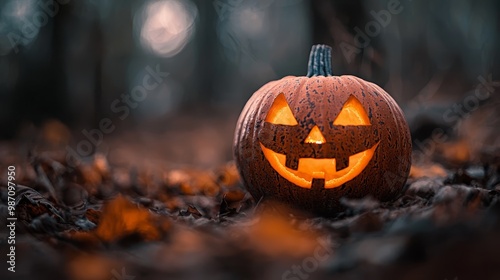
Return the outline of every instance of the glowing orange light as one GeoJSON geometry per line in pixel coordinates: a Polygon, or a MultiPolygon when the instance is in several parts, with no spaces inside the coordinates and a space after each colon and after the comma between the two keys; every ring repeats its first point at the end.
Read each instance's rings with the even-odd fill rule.
{"type": "Polygon", "coordinates": [[[267,122],[275,124],[286,125],[299,125],[295,118],[286,100],[285,96],[281,92],[276,98],[273,103],[265,120],[267,122]]]}
{"type": "Polygon", "coordinates": [[[304,142],[307,143],[321,144],[326,143],[326,141],[318,126],[314,126],[311,130],[311,131],[307,137],[304,142]]]}
{"type": "MultiPolygon", "coordinates": [[[[335,188],[353,179],[361,173],[369,163],[379,143],[364,151],[350,156],[348,167],[337,171],[335,158],[300,158],[298,164],[297,170],[286,167],[286,155],[279,153],[267,148],[260,142],[261,148],[266,158],[273,168],[284,178],[298,186],[304,188],[311,188],[313,179],[325,179],[324,188],[335,188]]],[[[348,126],[371,125],[370,121],[361,103],[355,98],[351,96],[346,102],[333,124],[348,126]]],[[[265,120],[274,124],[294,126],[298,124],[283,94],[278,95],[273,103],[265,120]]],[[[305,140],[305,143],[323,144],[327,141],[318,126],[314,126],[305,140]]]]}
{"type": "Polygon", "coordinates": [[[372,125],[367,115],[365,110],[362,105],[355,97],[351,96],[346,102],[343,107],[341,111],[335,120],[333,124],[336,125],[345,125],[343,126],[352,125],[372,125]]]}

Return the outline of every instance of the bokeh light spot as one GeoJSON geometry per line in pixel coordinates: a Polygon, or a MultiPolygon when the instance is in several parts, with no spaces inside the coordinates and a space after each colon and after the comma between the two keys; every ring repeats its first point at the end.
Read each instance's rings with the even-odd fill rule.
{"type": "Polygon", "coordinates": [[[140,39],[142,46],[158,55],[166,57],[171,57],[179,53],[191,39],[195,29],[195,22],[198,12],[196,6],[189,1],[166,0],[147,3],[141,14],[141,19],[140,39]]]}

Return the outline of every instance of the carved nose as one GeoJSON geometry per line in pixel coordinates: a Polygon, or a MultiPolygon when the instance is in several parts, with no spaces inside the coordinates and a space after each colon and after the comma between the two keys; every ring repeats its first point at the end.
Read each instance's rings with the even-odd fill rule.
{"type": "Polygon", "coordinates": [[[318,126],[314,126],[311,130],[309,134],[305,140],[304,143],[305,143],[324,144],[326,141],[318,126]]]}

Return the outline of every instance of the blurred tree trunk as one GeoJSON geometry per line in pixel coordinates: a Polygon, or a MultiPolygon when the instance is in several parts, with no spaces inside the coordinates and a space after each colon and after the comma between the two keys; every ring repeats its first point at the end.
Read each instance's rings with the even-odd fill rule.
{"type": "Polygon", "coordinates": [[[13,97],[11,106],[12,110],[7,122],[2,129],[2,137],[14,137],[20,124],[27,121],[35,124],[39,124],[44,120],[48,118],[55,118],[63,120],[67,120],[69,116],[68,111],[66,106],[68,99],[66,92],[67,86],[64,69],[64,41],[63,34],[66,27],[65,23],[69,15],[71,2],[66,5],[61,5],[57,15],[53,17],[49,17],[47,24],[40,27],[38,35],[30,45],[26,46],[19,46],[19,53],[11,52],[8,56],[13,56],[13,60],[18,64],[19,70],[17,80],[12,93],[13,97]]]}

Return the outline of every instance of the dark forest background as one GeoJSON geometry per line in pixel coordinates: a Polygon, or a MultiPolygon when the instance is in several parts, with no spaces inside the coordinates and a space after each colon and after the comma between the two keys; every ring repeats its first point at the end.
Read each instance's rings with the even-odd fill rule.
{"type": "MultiPolygon", "coordinates": [[[[177,140],[171,135],[165,146],[186,143],[185,137],[222,139],[223,161],[229,158],[232,133],[239,112],[252,93],[267,82],[289,75],[305,75],[309,50],[312,44],[323,43],[333,46],[333,65],[335,75],[351,74],[379,84],[397,100],[407,116],[415,139],[426,139],[435,127],[453,128],[457,120],[444,117],[443,113],[466,101],[483,79],[493,83],[500,75],[499,45],[500,23],[500,2],[492,0],[479,1],[467,0],[422,1],[400,0],[355,1],[299,0],[165,0],[149,1],[127,0],[120,1],[102,0],[1,0],[0,5],[0,138],[7,139],[19,137],[28,129],[41,126],[49,120],[57,120],[73,131],[98,127],[102,118],[111,118],[119,131],[146,130],[152,133],[180,132],[177,140]],[[142,84],[148,68],[168,72],[168,76],[156,87],[122,121],[111,107],[113,102],[142,84]],[[221,120],[212,123],[206,119],[221,120]]],[[[460,121],[478,108],[471,103],[469,111],[455,112],[460,121]]],[[[488,103],[499,104],[489,99],[478,104],[488,103]]]]}

